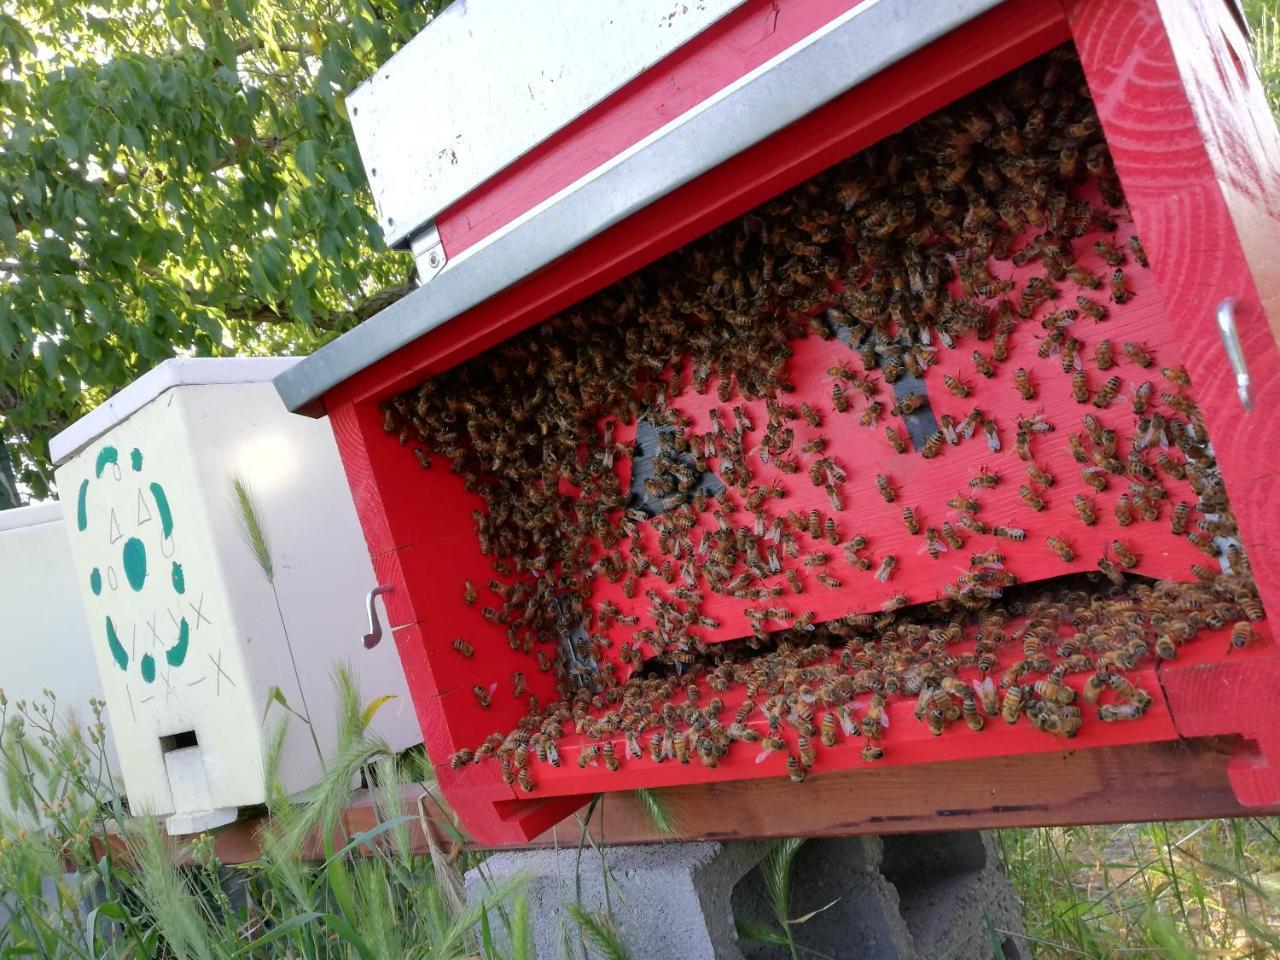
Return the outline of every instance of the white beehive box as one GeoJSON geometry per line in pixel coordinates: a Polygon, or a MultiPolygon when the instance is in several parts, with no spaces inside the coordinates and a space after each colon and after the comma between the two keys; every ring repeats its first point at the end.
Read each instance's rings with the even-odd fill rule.
{"type": "Polygon", "coordinates": [[[331,431],[326,423],[293,416],[283,406],[270,380],[296,360],[285,359],[176,359],[165,362],[59,435],[50,443],[71,547],[131,809],[168,816],[170,832],[185,833],[230,821],[238,808],[265,802],[268,787],[264,766],[266,736],[287,714],[272,692],[279,689],[291,715],[277,773],[286,792],[297,793],[314,784],[323,770],[318,754],[334,747],[337,723],[333,673],[344,662],[357,674],[363,701],[394,695],[376,715],[374,727],[397,750],[422,740],[393,643],[364,650],[365,598],[376,583],[331,431]],[[232,490],[237,478],[249,488],[266,533],[274,576],[269,579],[250,545],[232,490]]]}
{"type": "MultiPolygon", "coordinates": [[[[30,712],[37,704],[49,705],[45,690],[54,694],[54,724],[61,730],[72,724],[86,726],[94,721],[89,699],[104,697],[91,644],[91,638],[60,504],[52,502],[0,511],[0,688],[8,701],[7,716],[16,716],[18,702],[25,701],[30,712]]],[[[112,769],[118,769],[109,739],[107,760],[112,769]]]]}

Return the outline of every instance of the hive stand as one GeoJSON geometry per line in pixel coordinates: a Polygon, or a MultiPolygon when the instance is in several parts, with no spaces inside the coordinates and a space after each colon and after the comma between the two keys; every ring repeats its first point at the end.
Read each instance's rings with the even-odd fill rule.
{"type": "MultiPolygon", "coordinates": [[[[810,840],[801,847],[792,864],[789,907],[793,919],[813,914],[807,921],[792,925],[798,948],[805,954],[885,960],[989,960],[993,953],[992,931],[1006,960],[1026,956],[1018,904],[989,832],[968,831],[929,835],[810,840]]],[[[498,882],[525,873],[537,956],[582,956],[575,927],[567,908],[574,903],[589,912],[608,912],[634,955],[653,960],[781,960],[790,954],[779,944],[740,938],[736,931],[748,926],[777,928],[760,864],[772,845],[758,842],[705,843],[612,847],[602,855],[595,847],[579,856],[575,848],[497,854],[466,875],[467,897],[481,899],[498,882]]],[[[506,938],[506,928],[496,916],[490,918],[496,939],[506,938]]]]}

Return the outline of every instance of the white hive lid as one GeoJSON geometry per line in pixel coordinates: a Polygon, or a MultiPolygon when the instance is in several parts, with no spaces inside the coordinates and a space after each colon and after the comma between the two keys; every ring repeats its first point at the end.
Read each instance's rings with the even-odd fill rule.
{"type": "Polygon", "coordinates": [[[178,386],[267,382],[297,363],[298,357],[272,357],[268,358],[172,358],[161,363],[52,438],[50,442],[50,454],[55,467],[60,465],[170,389],[178,386]]]}

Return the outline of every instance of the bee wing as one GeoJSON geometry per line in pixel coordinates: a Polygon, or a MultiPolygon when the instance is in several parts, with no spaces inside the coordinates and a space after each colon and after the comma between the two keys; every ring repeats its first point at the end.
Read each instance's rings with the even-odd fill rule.
{"type": "Polygon", "coordinates": [[[548,742],[546,746],[546,751],[549,762],[554,766],[559,765],[560,757],[557,749],[554,744],[555,743],[548,742]]]}
{"type": "Polygon", "coordinates": [[[762,742],[763,746],[761,752],[756,756],[755,761],[756,764],[762,763],[773,750],[768,744],[767,740],[762,742]]]}
{"type": "Polygon", "coordinates": [[[847,706],[842,706],[837,709],[836,714],[838,721],[843,732],[847,736],[853,736],[857,735],[859,731],[859,727],[851,712],[847,706]]]}
{"type": "Polygon", "coordinates": [[[498,683],[495,681],[488,686],[487,691],[488,695],[492,696],[498,688],[498,683]]]}
{"type": "Polygon", "coordinates": [[[880,725],[887,730],[890,726],[890,716],[887,709],[881,711],[880,716],[880,725]]]}

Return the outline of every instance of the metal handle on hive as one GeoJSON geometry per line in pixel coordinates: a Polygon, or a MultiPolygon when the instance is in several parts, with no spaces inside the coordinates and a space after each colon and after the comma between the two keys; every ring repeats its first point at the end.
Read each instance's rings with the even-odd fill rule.
{"type": "Polygon", "coordinates": [[[1235,377],[1238,395],[1241,403],[1247,411],[1252,410],[1251,383],[1243,350],[1235,320],[1235,308],[1237,304],[1236,298],[1228,297],[1220,302],[1215,313],[1221,338],[1235,377]]]}
{"type": "Polygon", "coordinates": [[[363,644],[366,649],[372,649],[382,640],[383,630],[380,617],[378,615],[375,600],[378,595],[389,593],[393,590],[393,586],[388,584],[379,584],[370,590],[367,595],[366,600],[369,630],[363,637],[363,644]]]}

